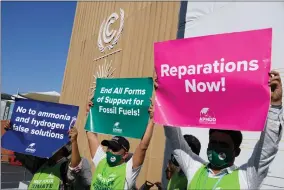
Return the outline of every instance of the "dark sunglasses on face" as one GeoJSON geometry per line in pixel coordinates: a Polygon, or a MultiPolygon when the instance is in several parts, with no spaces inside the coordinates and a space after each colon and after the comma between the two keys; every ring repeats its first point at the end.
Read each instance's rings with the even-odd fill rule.
{"type": "Polygon", "coordinates": [[[108,147],[108,149],[109,149],[113,152],[117,152],[121,150],[121,148],[115,147],[108,147]]]}

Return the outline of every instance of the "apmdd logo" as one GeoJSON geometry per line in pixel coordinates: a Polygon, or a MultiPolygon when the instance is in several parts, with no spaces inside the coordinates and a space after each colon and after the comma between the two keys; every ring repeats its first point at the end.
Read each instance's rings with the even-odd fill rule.
{"type": "Polygon", "coordinates": [[[216,124],[216,118],[214,112],[212,111],[208,108],[202,108],[200,112],[200,116],[199,123],[202,124],[216,124]]]}
{"type": "Polygon", "coordinates": [[[25,150],[25,152],[34,153],[36,151],[35,146],[36,144],[35,143],[31,143],[25,150]]]}
{"type": "Polygon", "coordinates": [[[113,127],[113,132],[116,133],[122,133],[122,129],[119,127],[120,123],[118,122],[116,122],[113,127]]]}

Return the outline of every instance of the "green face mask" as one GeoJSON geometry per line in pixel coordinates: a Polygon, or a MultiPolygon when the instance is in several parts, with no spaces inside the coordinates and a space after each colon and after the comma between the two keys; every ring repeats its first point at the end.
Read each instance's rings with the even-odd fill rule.
{"type": "Polygon", "coordinates": [[[106,152],[106,155],[107,163],[110,164],[108,165],[112,167],[117,165],[121,160],[122,159],[122,155],[116,155],[110,152],[106,152]]]}
{"type": "Polygon", "coordinates": [[[220,169],[227,167],[229,163],[231,163],[233,160],[234,159],[232,155],[231,150],[226,149],[222,149],[218,148],[219,149],[207,149],[207,153],[208,159],[211,165],[217,168],[221,168],[220,169]]]}

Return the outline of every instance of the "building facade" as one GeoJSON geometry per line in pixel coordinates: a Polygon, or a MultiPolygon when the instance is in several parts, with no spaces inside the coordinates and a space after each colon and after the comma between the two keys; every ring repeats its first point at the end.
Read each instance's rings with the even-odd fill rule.
{"type": "MultiPolygon", "coordinates": [[[[284,13],[283,2],[208,2],[198,1],[164,2],[78,2],[74,22],[68,57],[64,76],[60,102],[80,106],[78,121],[80,153],[91,161],[86,135],[84,131],[84,127],[86,120],[86,104],[93,94],[95,77],[114,77],[118,78],[133,77],[150,77],[154,75],[153,42],[170,40],[174,39],[242,31],[273,27],[272,58],[272,67],[280,72],[283,78],[284,22],[283,23],[284,13]]],[[[156,126],[154,134],[142,171],[139,176],[137,186],[139,187],[147,180],[153,182],[162,180],[164,187],[168,181],[163,176],[166,163],[172,150],[165,140],[162,126],[156,126]]],[[[284,156],[283,152],[284,144],[281,140],[278,154],[270,169],[268,177],[264,181],[263,189],[283,189],[284,175],[280,166],[284,156]]],[[[244,138],[241,155],[236,160],[237,166],[245,163],[250,156],[255,144],[259,138],[259,133],[244,132],[244,138]]],[[[199,138],[202,144],[201,157],[206,158],[206,150],[208,142],[208,129],[182,128],[183,134],[192,134],[199,138]]],[[[130,139],[132,152],[138,144],[139,140],[130,139]]],[[[111,137],[108,135],[99,135],[100,140],[111,137]]]]}
{"type": "MultiPolygon", "coordinates": [[[[119,78],[138,77],[152,77],[154,72],[153,53],[153,43],[157,41],[162,41],[176,38],[178,22],[178,15],[180,6],[180,2],[78,2],[74,22],[67,63],[65,70],[60,102],[80,106],[77,124],[79,131],[79,135],[78,139],[79,143],[80,153],[91,161],[86,135],[84,131],[84,127],[86,119],[86,113],[85,109],[88,99],[92,96],[95,77],[109,77],[111,76],[119,78]]],[[[162,127],[156,125],[154,134],[144,165],[136,185],[139,187],[147,180],[154,182],[161,180],[165,139],[162,127]]],[[[139,142],[137,139],[130,139],[131,147],[130,151],[134,151],[139,142]]],[[[107,135],[99,135],[100,140],[111,137],[107,135]]]]}

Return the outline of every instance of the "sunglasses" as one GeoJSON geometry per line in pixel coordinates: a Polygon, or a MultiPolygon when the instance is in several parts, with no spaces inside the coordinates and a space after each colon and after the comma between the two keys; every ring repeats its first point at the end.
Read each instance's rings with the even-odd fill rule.
{"type": "Polygon", "coordinates": [[[118,152],[122,149],[121,148],[117,147],[112,147],[108,146],[108,150],[109,149],[113,152],[118,152]]]}
{"type": "Polygon", "coordinates": [[[118,152],[122,149],[126,151],[124,152],[128,152],[128,151],[124,146],[118,147],[112,147],[108,146],[108,149],[112,150],[114,152],[118,152]]]}

